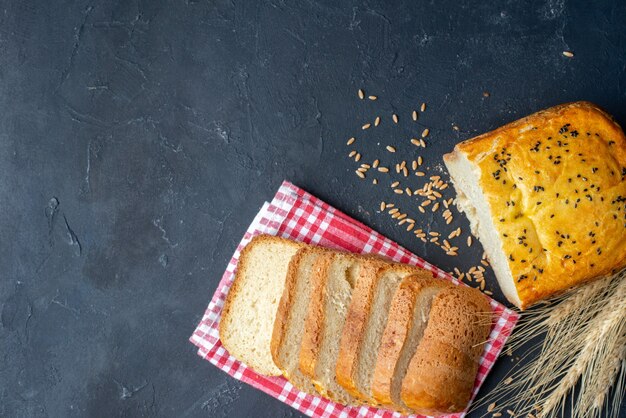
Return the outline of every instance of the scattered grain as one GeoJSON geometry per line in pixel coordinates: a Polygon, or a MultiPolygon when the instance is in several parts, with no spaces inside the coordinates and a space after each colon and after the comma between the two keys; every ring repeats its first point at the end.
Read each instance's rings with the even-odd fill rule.
{"type": "Polygon", "coordinates": [[[355,157],[355,162],[359,162],[361,158],[361,154],[359,153],[357,153],[355,157]]]}
{"type": "Polygon", "coordinates": [[[419,142],[421,147],[425,148],[426,146],[426,144],[424,140],[422,139],[420,139],[419,142]]]}
{"type": "Polygon", "coordinates": [[[398,194],[402,194],[405,192],[401,189],[394,189],[394,193],[398,194]]]}
{"type": "Polygon", "coordinates": [[[365,179],[365,174],[363,172],[356,170],[355,172],[359,178],[360,177],[361,179],[365,179]]]}
{"type": "Polygon", "coordinates": [[[566,57],[570,58],[574,57],[574,54],[570,51],[563,51],[562,54],[566,57]]]}
{"type": "Polygon", "coordinates": [[[427,128],[425,129],[424,129],[421,135],[423,139],[429,135],[429,129],[427,128]]]}
{"type": "Polygon", "coordinates": [[[386,208],[386,203],[383,201],[381,201],[380,206],[380,211],[384,211],[386,208]]]}
{"type": "Polygon", "coordinates": [[[373,95],[369,95],[371,96],[368,96],[368,99],[373,101],[377,100],[377,96],[373,95]]]}
{"type": "Polygon", "coordinates": [[[396,151],[395,147],[389,145],[387,146],[386,147],[387,151],[392,152],[390,153],[395,153],[396,151]]]}
{"type": "Polygon", "coordinates": [[[421,177],[425,176],[426,174],[423,172],[419,171],[415,173],[416,176],[421,177]]]}
{"type": "Polygon", "coordinates": [[[369,123],[367,123],[362,126],[362,130],[365,130],[370,128],[371,126],[371,124],[369,123]]]}
{"type": "Polygon", "coordinates": [[[362,100],[364,99],[365,95],[364,91],[361,89],[359,89],[358,92],[358,97],[362,100]]]}
{"type": "Polygon", "coordinates": [[[412,113],[412,119],[413,121],[417,121],[418,117],[417,111],[413,110],[412,113]]]}
{"type": "Polygon", "coordinates": [[[421,206],[419,206],[418,209],[421,213],[425,213],[425,211],[423,207],[421,206]]]}
{"type": "Polygon", "coordinates": [[[438,211],[436,210],[439,208],[439,204],[437,201],[433,206],[431,210],[432,210],[432,212],[438,211]]]}
{"type": "Polygon", "coordinates": [[[386,167],[378,167],[377,169],[378,171],[384,173],[386,173],[390,170],[386,167]]]}
{"type": "Polygon", "coordinates": [[[411,141],[412,144],[416,146],[421,146],[420,141],[418,139],[412,138],[411,141]]]}
{"type": "Polygon", "coordinates": [[[471,247],[472,243],[472,236],[468,236],[467,239],[467,246],[470,247],[471,247]]]}
{"type": "Polygon", "coordinates": [[[396,124],[398,123],[398,116],[395,114],[393,114],[392,117],[393,122],[396,124]]]}
{"type": "Polygon", "coordinates": [[[418,158],[417,162],[420,167],[423,163],[423,158],[420,156],[418,156],[418,158]]]}
{"type": "Polygon", "coordinates": [[[422,103],[420,109],[421,112],[424,112],[426,109],[426,103],[422,103]]]}
{"type": "Polygon", "coordinates": [[[356,137],[352,137],[347,141],[346,145],[350,145],[354,143],[356,139],[354,138],[356,137]]]}
{"type": "Polygon", "coordinates": [[[374,161],[372,165],[373,168],[378,168],[379,164],[379,160],[377,159],[375,160],[374,161]]]}

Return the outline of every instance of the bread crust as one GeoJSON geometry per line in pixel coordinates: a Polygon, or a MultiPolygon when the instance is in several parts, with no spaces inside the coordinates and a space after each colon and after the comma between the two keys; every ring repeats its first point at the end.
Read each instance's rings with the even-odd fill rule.
{"type": "Polygon", "coordinates": [[[477,290],[464,286],[456,286],[438,294],[433,301],[427,326],[424,335],[413,356],[402,384],[401,399],[416,414],[439,415],[460,412],[465,409],[470,399],[479,364],[479,360],[491,329],[492,310],[486,297],[477,290]]]}
{"type": "Polygon", "coordinates": [[[233,307],[243,285],[242,277],[246,274],[248,266],[248,259],[251,252],[258,246],[270,242],[277,242],[297,248],[303,248],[305,244],[280,237],[262,234],[254,237],[251,240],[242,250],[238,261],[237,268],[233,282],[226,297],[219,324],[219,333],[221,342],[225,349],[258,373],[273,376],[282,375],[281,371],[277,366],[272,369],[266,369],[262,367],[255,361],[256,356],[239,350],[235,343],[228,340],[228,326],[240,326],[236,318],[236,313],[233,307]]]}
{"type": "Polygon", "coordinates": [[[493,222],[500,238],[514,282],[517,295],[506,295],[523,310],[538,301],[560,294],[570,288],[610,274],[626,266],[626,206],[623,201],[626,193],[626,138],[620,126],[605,112],[590,102],[573,102],[544,110],[457,145],[452,153],[444,156],[445,164],[453,164],[460,155],[466,157],[480,172],[480,186],[491,209],[493,222]]]}
{"type": "Polygon", "coordinates": [[[372,263],[364,271],[363,279],[359,281],[354,291],[346,320],[346,324],[342,333],[336,369],[337,381],[354,397],[367,405],[378,406],[370,394],[362,393],[358,387],[355,377],[357,371],[360,351],[364,337],[365,330],[368,320],[378,280],[389,270],[394,269],[408,273],[420,274],[423,270],[414,266],[381,262],[372,259],[372,263]]]}
{"type": "MultiPolygon", "coordinates": [[[[304,340],[300,355],[300,363],[301,371],[304,367],[310,373],[306,373],[310,378],[317,392],[322,396],[336,402],[349,405],[355,405],[359,402],[348,394],[337,393],[326,385],[319,375],[318,362],[321,347],[325,346],[326,338],[337,338],[337,335],[328,335],[326,328],[327,324],[326,314],[328,308],[329,298],[333,298],[333,295],[328,293],[328,281],[329,277],[326,273],[324,276],[320,275],[320,286],[317,294],[311,296],[311,302],[309,306],[309,312],[307,316],[307,326],[313,324],[311,331],[305,326],[305,338],[311,340],[311,346],[304,350],[304,340]]],[[[330,269],[333,262],[339,262],[344,261],[349,263],[358,266],[356,283],[361,279],[361,270],[373,257],[369,255],[359,255],[348,253],[338,252],[334,252],[327,257],[331,259],[327,268],[330,269]]]]}
{"type": "MultiPolygon", "coordinates": [[[[421,293],[428,289],[442,291],[455,285],[450,282],[423,275],[409,275],[403,279],[394,297],[390,306],[388,321],[380,345],[372,383],[372,394],[375,401],[385,407],[390,407],[401,412],[410,412],[402,405],[396,405],[392,397],[392,383],[396,370],[397,363],[405,344],[412,326],[414,310],[420,308],[416,305],[421,293]]],[[[436,293],[431,296],[436,297],[436,293]]]]}
{"type": "Polygon", "coordinates": [[[316,393],[314,387],[309,379],[301,373],[298,366],[292,373],[282,361],[280,357],[280,350],[286,335],[287,327],[290,322],[291,309],[293,304],[300,265],[304,258],[312,253],[316,254],[319,258],[330,251],[319,247],[311,247],[301,248],[292,258],[289,264],[285,287],[280,301],[272,335],[271,344],[271,353],[275,363],[281,371],[284,377],[288,379],[294,386],[303,391],[309,393],[316,393]]]}
{"type": "Polygon", "coordinates": [[[304,328],[304,332],[300,350],[299,363],[300,371],[311,379],[315,379],[315,369],[321,343],[322,334],[324,323],[324,298],[329,269],[337,254],[328,254],[327,256],[319,257],[313,268],[312,287],[309,306],[304,328]]]}

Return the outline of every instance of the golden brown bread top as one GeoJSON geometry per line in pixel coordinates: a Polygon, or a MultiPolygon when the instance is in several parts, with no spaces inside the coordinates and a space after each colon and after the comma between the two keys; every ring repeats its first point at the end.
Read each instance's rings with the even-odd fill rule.
{"type": "Polygon", "coordinates": [[[470,161],[478,165],[481,172],[480,183],[492,211],[496,228],[501,238],[522,306],[526,307],[539,300],[561,292],[573,286],[610,273],[626,265],[626,138],[621,128],[603,111],[589,102],[576,102],[547,109],[457,145],[454,151],[464,153],[470,161]]]}

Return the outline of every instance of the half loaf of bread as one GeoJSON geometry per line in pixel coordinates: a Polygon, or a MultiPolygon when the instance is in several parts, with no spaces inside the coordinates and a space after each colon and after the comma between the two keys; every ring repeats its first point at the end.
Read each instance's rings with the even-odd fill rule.
{"type": "Polygon", "coordinates": [[[547,109],[456,145],[453,152],[443,157],[458,195],[456,200],[460,210],[466,213],[473,233],[480,239],[504,294],[516,306],[525,309],[540,300],[554,296],[572,287],[606,275],[626,266],[626,135],[608,114],[589,102],[575,102],[547,109]]]}

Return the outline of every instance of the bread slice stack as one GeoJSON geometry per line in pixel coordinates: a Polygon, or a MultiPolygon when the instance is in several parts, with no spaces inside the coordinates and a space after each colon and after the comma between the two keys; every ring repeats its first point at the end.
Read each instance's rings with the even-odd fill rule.
{"type": "Polygon", "coordinates": [[[297,243],[277,237],[260,236],[253,239],[244,250],[220,320],[220,338],[228,352],[261,374],[285,376],[297,389],[347,405],[369,405],[405,413],[436,415],[459,412],[465,409],[470,399],[479,359],[491,328],[491,310],[487,298],[476,290],[433,277],[432,273],[417,267],[393,263],[379,257],[353,254],[297,243]]]}

